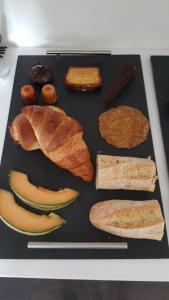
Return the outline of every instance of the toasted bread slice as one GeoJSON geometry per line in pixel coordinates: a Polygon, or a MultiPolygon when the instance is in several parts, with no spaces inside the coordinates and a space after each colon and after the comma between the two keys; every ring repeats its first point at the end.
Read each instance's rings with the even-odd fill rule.
{"type": "Polygon", "coordinates": [[[100,73],[100,71],[98,67],[69,67],[69,68],[66,74],[65,81],[65,85],[70,88],[79,91],[90,91],[99,87],[102,85],[102,79],[100,73]]]}

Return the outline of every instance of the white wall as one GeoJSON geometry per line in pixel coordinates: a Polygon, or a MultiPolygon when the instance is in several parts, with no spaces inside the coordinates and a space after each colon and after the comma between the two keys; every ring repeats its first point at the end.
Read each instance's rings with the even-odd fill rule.
{"type": "Polygon", "coordinates": [[[4,42],[8,41],[12,45],[29,47],[36,46],[38,47],[43,46],[49,47],[54,46],[60,48],[88,48],[92,49],[97,48],[103,49],[113,47],[169,48],[169,0],[3,0],[3,8],[2,29],[4,42]]]}

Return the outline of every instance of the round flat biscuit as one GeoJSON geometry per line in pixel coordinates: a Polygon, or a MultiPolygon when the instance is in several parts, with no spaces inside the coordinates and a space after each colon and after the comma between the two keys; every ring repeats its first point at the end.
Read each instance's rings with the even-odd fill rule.
{"type": "Polygon", "coordinates": [[[127,106],[122,105],[111,109],[103,113],[99,117],[99,128],[101,136],[110,144],[118,148],[127,148],[129,149],[134,147],[145,141],[147,137],[150,125],[148,120],[143,114],[140,110],[127,106]]]}

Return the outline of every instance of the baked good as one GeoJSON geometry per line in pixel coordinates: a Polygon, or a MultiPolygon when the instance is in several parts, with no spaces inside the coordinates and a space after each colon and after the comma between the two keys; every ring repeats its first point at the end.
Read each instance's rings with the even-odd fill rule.
{"type": "Polygon", "coordinates": [[[101,86],[102,84],[102,79],[100,73],[100,71],[98,67],[69,67],[65,77],[65,85],[70,88],[74,90],[81,91],[90,91],[95,89],[101,86]]]}
{"type": "Polygon", "coordinates": [[[21,114],[19,114],[12,123],[10,127],[10,134],[14,141],[21,145],[24,150],[30,151],[39,149],[40,147],[34,132],[31,126],[29,121],[21,114]]]}
{"type": "Polygon", "coordinates": [[[45,84],[42,88],[42,97],[46,105],[47,104],[51,105],[55,103],[56,103],[58,97],[57,96],[56,90],[54,86],[51,84],[45,84]]]}
{"type": "Polygon", "coordinates": [[[106,142],[118,148],[127,148],[129,149],[134,147],[145,141],[147,137],[149,129],[149,122],[147,118],[143,114],[141,111],[132,107],[122,105],[115,108],[112,108],[103,113],[99,117],[99,128],[101,136],[106,140],[106,142]]]}
{"type": "Polygon", "coordinates": [[[164,230],[164,221],[161,210],[160,206],[157,200],[134,201],[128,200],[108,200],[106,201],[99,202],[93,205],[90,211],[89,217],[91,224],[97,228],[112,234],[117,235],[123,237],[144,239],[148,239],[161,240],[163,236],[164,230]]]}
{"type": "Polygon", "coordinates": [[[36,83],[40,85],[43,85],[52,81],[54,77],[53,78],[53,74],[52,72],[48,67],[39,63],[35,65],[31,68],[30,73],[31,80],[36,83]]]}
{"type": "MultiPolygon", "coordinates": [[[[73,174],[80,177],[84,180],[89,182],[93,179],[94,171],[89,152],[88,148],[83,138],[83,132],[82,128],[78,122],[74,119],[66,115],[64,111],[58,108],[50,106],[27,106],[22,109],[22,115],[25,120],[25,125],[28,121],[30,125],[29,129],[31,135],[32,128],[39,146],[39,147],[46,156],[53,162],[58,166],[64,169],[68,170],[73,174]]],[[[22,139],[19,139],[20,135],[12,134],[14,141],[17,135],[17,140],[23,147],[23,141],[28,139],[29,134],[25,134],[25,138],[22,134],[22,139]]],[[[18,127],[19,125],[15,126],[15,122],[17,121],[17,117],[12,123],[12,127],[19,131],[18,127]]]]}
{"type": "MultiPolygon", "coordinates": [[[[10,134],[14,141],[21,145],[21,147],[25,150],[30,151],[40,149],[40,146],[37,140],[36,136],[32,127],[30,123],[26,117],[21,113],[22,114],[17,115],[11,125],[9,129],[10,129],[10,134]]],[[[66,116],[65,112],[59,108],[54,106],[47,106],[52,110],[60,113],[66,116]]]]}
{"type": "Polygon", "coordinates": [[[36,103],[37,101],[36,91],[35,90],[33,86],[29,85],[25,85],[21,87],[20,92],[21,96],[23,100],[26,105],[32,105],[36,103]]]}
{"type": "Polygon", "coordinates": [[[153,192],[155,188],[155,183],[158,177],[156,175],[156,166],[154,162],[150,157],[146,158],[128,157],[117,156],[101,155],[97,155],[96,170],[96,189],[114,189],[133,190],[137,190],[153,192]]]}
{"type": "Polygon", "coordinates": [[[116,98],[121,91],[132,81],[135,76],[137,67],[135,64],[128,63],[124,65],[121,71],[113,82],[104,99],[104,104],[108,104],[109,103],[116,98]]]}

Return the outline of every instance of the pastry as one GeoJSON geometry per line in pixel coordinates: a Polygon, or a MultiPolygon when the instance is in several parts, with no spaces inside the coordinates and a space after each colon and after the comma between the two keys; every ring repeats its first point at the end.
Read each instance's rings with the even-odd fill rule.
{"type": "Polygon", "coordinates": [[[122,105],[115,108],[112,108],[103,113],[99,117],[99,128],[101,136],[106,140],[106,142],[118,148],[125,148],[129,149],[134,147],[145,141],[147,137],[150,125],[148,120],[143,114],[140,110],[127,106],[122,105]]]}
{"type": "Polygon", "coordinates": [[[104,104],[108,104],[110,102],[115,99],[116,95],[117,97],[118,95],[135,76],[136,70],[136,65],[129,63],[126,63],[118,76],[114,81],[107,94],[104,99],[104,104]]]}
{"type": "Polygon", "coordinates": [[[50,69],[46,66],[39,63],[39,64],[34,65],[31,69],[30,72],[30,76],[33,82],[38,83],[36,84],[42,85],[47,83],[53,80],[53,75],[50,69]]]}
{"type": "MultiPolygon", "coordinates": [[[[31,134],[32,128],[40,148],[45,155],[53,162],[58,166],[64,169],[68,170],[73,174],[80,177],[86,181],[90,181],[93,179],[94,171],[89,152],[88,148],[86,144],[83,139],[83,131],[80,125],[76,120],[72,118],[67,116],[64,111],[58,108],[50,106],[28,106],[23,108],[21,115],[25,118],[25,125],[28,121],[30,125],[29,128],[31,134]]],[[[17,135],[17,141],[23,148],[23,144],[30,134],[27,134],[20,139],[18,138],[20,134],[13,134],[12,136],[14,140],[17,135]]],[[[15,126],[16,117],[11,126],[19,131],[18,126],[15,126]]],[[[31,148],[31,145],[28,146],[31,148]]]]}
{"type": "Polygon", "coordinates": [[[154,162],[150,157],[146,158],[126,157],[119,156],[97,155],[96,170],[96,189],[114,189],[133,190],[137,190],[153,192],[155,188],[155,183],[158,177],[156,175],[156,166],[154,162]]]}
{"type": "Polygon", "coordinates": [[[57,99],[57,95],[55,87],[51,84],[45,84],[42,88],[42,97],[46,105],[47,104],[51,105],[55,103],[56,103],[57,99]]]}
{"type": "Polygon", "coordinates": [[[37,101],[36,91],[35,90],[33,86],[29,85],[25,85],[21,87],[20,92],[21,96],[23,100],[26,105],[32,105],[36,103],[37,101]]]}
{"type": "Polygon", "coordinates": [[[10,134],[14,141],[21,145],[24,150],[30,151],[39,149],[40,147],[35,135],[35,134],[31,126],[29,121],[21,114],[19,114],[12,123],[10,127],[10,134]]]}
{"type": "Polygon", "coordinates": [[[102,84],[102,80],[99,69],[98,67],[69,67],[65,79],[65,85],[70,88],[74,90],[81,91],[90,91],[95,89],[101,86],[102,84]]]}
{"type": "Polygon", "coordinates": [[[99,202],[92,206],[89,216],[90,221],[92,225],[99,229],[118,236],[132,238],[147,239],[162,240],[163,235],[164,231],[164,221],[161,210],[160,206],[157,200],[134,201],[128,200],[108,200],[106,201],[99,202]]]}

